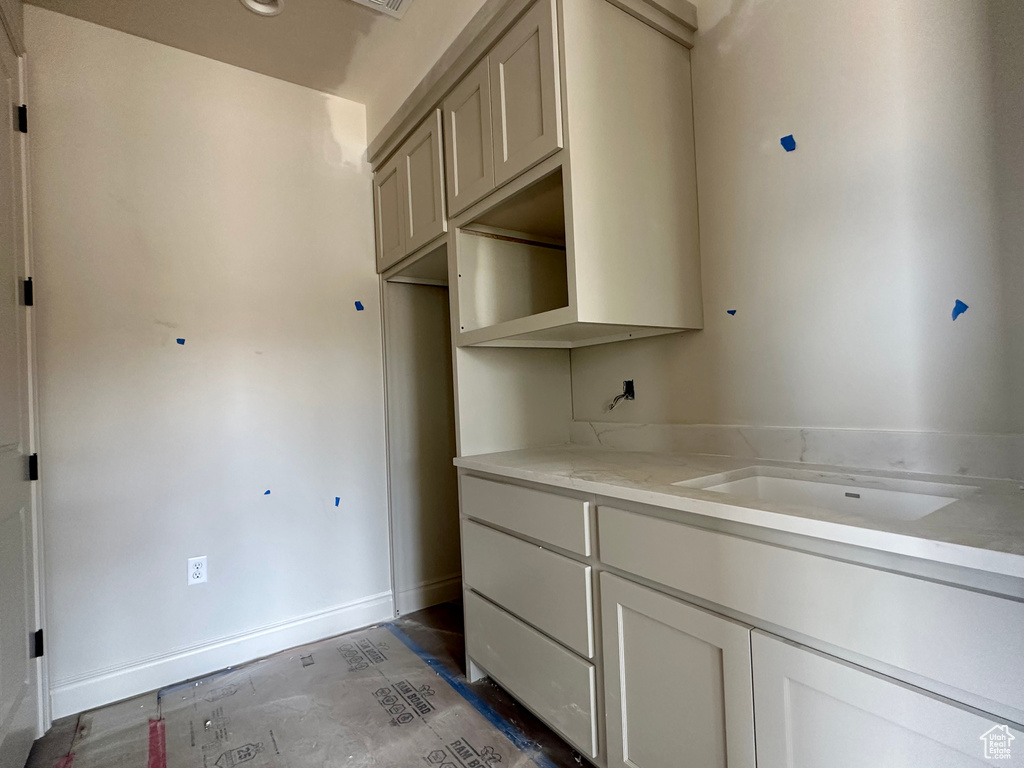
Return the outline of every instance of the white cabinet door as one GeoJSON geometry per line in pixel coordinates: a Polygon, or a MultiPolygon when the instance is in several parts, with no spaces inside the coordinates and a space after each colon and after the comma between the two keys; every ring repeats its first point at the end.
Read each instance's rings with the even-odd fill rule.
{"type": "Polygon", "coordinates": [[[682,766],[697,768],[751,768],[755,767],[753,707],[749,627],[603,572],[601,582],[609,768],[678,768],[682,766]]]}
{"type": "Polygon", "coordinates": [[[405,228],[405,254],[411,253],[447,230],[447,223],[442,162],[441,117],[439,110],[435,110],[413,133],[403,144],[398,153],[404,199],[403,213],[405,228]]]}
{"type": "Polygon", "coordinates": [[[538,0],[521,19],[497,42],[488,57],[491,83],[495,182],[499,186],[562,147],[561,99],[557,49],[555,39],[555,0],[538,0]]]}
{"type": "Polygon", "coordinates": [[[758,768],[922,768],[956,768],[981,765],[1024,766],[1024,734],[954,703],[845,662],[755,631],[752,639],[758,768]],[[997,758],[990,752],[1009,749],[1009,758],[997,758]]]}
{"type": "Polygon", "coordinates": [[[491,105],[488,59],[485,58],[462,80],[444,101],[445,157],[449,212],[453,217],[489,192],[494,188],[494,160],[492,136],[491,105]]]}
{"type": "Polygon", "coordinates": [[[377,271],[381,272],[402,258],[405,254],[406,237],[403,213],[404,184],[399,169],[401,151],[375,173],[373,182],[377,271]]]}

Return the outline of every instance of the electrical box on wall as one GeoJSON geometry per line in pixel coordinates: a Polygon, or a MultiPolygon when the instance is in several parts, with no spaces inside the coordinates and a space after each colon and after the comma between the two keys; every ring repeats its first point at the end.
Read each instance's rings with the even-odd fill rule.
{"type": "Polygon", "coordinates": [[[403,17],[412,0],[354,0],[352,1],[378,11],[382,13],[393,17],[399,19],[403,17]]]}

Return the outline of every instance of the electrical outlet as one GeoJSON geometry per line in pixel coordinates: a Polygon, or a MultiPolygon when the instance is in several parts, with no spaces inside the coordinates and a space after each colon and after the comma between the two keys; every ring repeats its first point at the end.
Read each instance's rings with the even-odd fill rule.
{"type": "Polygon", "coordinates": [[[202,556],[188,559],[188,583],[190,586],[207,582],[207,556],[202,556]]]}

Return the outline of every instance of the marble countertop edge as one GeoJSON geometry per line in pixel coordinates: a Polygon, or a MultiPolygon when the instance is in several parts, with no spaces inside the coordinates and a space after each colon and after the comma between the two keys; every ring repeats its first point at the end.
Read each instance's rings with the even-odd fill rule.
{"type": "Polygon", "coordinates": [[[977,487],[979,492],[952,504],[939,522],[888,523],[864,519],[821,519],[833,514],[828,511],[762,502],[726,503],[708,498],[710,491],[673,485],[663,476],[679,474],[680,481],[760,464],[804,469],[808,466],[719,456],[641,453],[565,445],[456,458],[454,464],[462,469],[551,486],[800,535],[1024,579],[1024,515],[1024,494],[1014,496],[1015,484],[960,477],[923,476],[916,473],[868,471],[844,467],[814,467],[823,470],[894,479],[923,479],[977,487]],[[980,509],[997,515],[996,524],[983,531],[971,530],[970,515],[980,509]],[[1004,518],[1014,524],[999,526],[1004,518]],[[582,476],[608,474],[606,478],[582,476]],[[637,477],[623,477],[631,472],[637,477]]]}

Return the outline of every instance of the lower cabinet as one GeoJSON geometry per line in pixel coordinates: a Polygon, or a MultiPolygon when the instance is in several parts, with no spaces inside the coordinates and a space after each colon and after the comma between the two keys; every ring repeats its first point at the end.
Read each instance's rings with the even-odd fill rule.
{"type": "Polygon", "coordinates": [[[881,675],[754,630],[752,639],[758,768],[879,768],[954,768],[983,765],[1024,766],[1024,734],[932,694],[928,694],[881,675]]]}
{"type": "Polygon", "coordinates": [[[698,768],[755,768],[753,699],[749,627],[603,572],[601,588],[609,768],[678,768],[683,765],[698,768]]]}
{"type": "Polygon", "coordinates": [[[596,671],[594,666],[471,590],[466,590],[464,594],[467,651],[470,659],[588,758],[596,758],[599,752],[597,718],[598,713],[596,671]]]}

